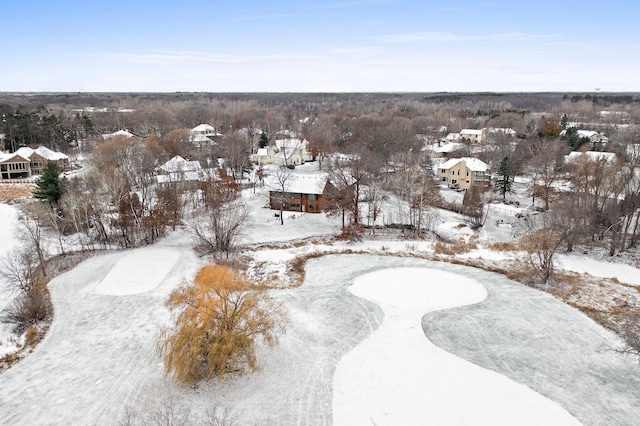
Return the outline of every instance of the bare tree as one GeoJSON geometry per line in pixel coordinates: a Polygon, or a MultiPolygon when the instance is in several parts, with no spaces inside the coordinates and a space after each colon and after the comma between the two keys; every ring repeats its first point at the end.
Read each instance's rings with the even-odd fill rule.
{"type": "Polygon", "coordinates": [[[533,231],[526,234],[521,238],[520,243],[521,248],[528,254],[528,261],[533,270],[546,285],[553,275],[554,269],[553,259],[560,243],[560,237],[551,230],[542,229],[542,230],[533,231]]]}
{"type": "Polygon", "coordinates": [[[249,213],[243,203],[239,200],[228,202],[207,209],[199,220],[193,224],[192,229],[199,243],[197,249],[202,254],[209,254],[217,257],[223,253],[228,259],[230,254],[234,252],[238,241],[244,229],[249,213]]]}
{"type": "Polygon", "coordinates": [[[531,148],[532,156],[528,163],[528,169],[529,173],[532,178],[532,192],[533,202],[537,195],[545,202],[545,210],[549,210],[549,204],[555,192],[554,186],[561,176],[560,168],[562,163],[562,157],[566,149],[566,145],[560,141],[552,140],[537,139],[531,143],[531,148]]]}
{"type": "Polygon", "coordinates": [[[268,185],[270,190],[270,198],[276,202],[271,204],[271,208],[275,206],[280,210],[280,219],[281,225],[284,225],[283,213],[287,202],[287,195],[293,179],[293,171],[285,166],[280,166],[275,169],[273,173],[270,174],[271,178],[268,185]]]}

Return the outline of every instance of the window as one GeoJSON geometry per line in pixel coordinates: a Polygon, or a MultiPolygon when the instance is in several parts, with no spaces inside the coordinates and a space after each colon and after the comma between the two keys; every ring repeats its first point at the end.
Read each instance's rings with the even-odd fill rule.
{"type": "Polygon", "coordinates": [[[316,198],[316,194],[309,194],[308,197],[309,200],[314,200],[315,202],[316,198]]]}
{"type": "Polygon", "coordinates": [[[466,175],[468,178],[469,174],[469,170],[466,171],[466,175]]]}

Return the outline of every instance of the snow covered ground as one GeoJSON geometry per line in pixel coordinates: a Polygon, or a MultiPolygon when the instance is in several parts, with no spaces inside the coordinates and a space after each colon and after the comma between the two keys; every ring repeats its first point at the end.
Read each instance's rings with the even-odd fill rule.
{"type": "MultiPolygon", "coordinates": [[[[259,349],[260,370],[254,374],[222,382],[213,381],[188,389],[166,378],[154,347],[158,334],[171,318],[163,304],[170,291],[192,275],[203,261],[192,252],[190,235],[181,229],[153,246],[95,256],[49,283],[56,314],[48,335],[30,356],[0,375],[1,424],[114,424],[130,409],[142,417],[169,402],[199,418],[213,405],[230,408],[240,424],[451,424],[634,424],[640,414],[640,373],[637,362],[610,349],[620,345],[617,338],[576,310],[545,293],[521,285],[499,275],[462,266],[407,257],[378,256],[374,253],[433,253],[432,241],[403,241],[323,242],[321,237],[338,233],[340,220],[319,215],[287,215],[284,225],[265,207],[266,199],[261,193],[243,192],[251,207],[251,222],[244,236],[244,243],[272,243],[244,253],[285,277],[287,261],[301,254],[334,251],[368,252],[373,254],[333,254],[309,261],[303,286],[272,291],[272,295],[285,303],[291,320],[277,347],[259,349]],[[296,240],[302,244],[276,244],[296,240]]],[[[604,268],[601,262],[573,256],[560,259],[564,268],[605,275],[640,284],[638,269],[604,268]]],[[[482,238],[512,241],[514,230],[493,223],[486,224],[482,238]]],[[[445,233],[467,232],[457,215],[442,213],[438,230],[445,233]]],[[[504,256],[483,249],[470,252],[467,256],[504,256]]],[[[14,226],[0,210],[0,230],[14,226]]],[[[504,219],[516,220],[505,212],[504,219]]]]}
{"type": "MultiPolygon", "coordinates": [[[[0,203],[0,242],[3,242],[0,246],[0,257],[5,255],[18,245],[19,243],[15,237],[14,232],[17,226],[19,212],[15,207],[0,203]]],[[[0,322],[0,357],[15,351],[17,341],[15,336],[11,333],[10,327],[0,322]]],[[[0,311],[7,307],[13,298],[13,294],[5,281],[0,276],[0,311]]]]}

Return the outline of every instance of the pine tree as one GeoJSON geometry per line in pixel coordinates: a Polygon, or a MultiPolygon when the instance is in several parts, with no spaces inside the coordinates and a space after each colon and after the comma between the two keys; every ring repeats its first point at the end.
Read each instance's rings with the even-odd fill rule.
{"type": "Polygon", "coordinates": [[[47,201],[52,208],[57,208],[59,201],[64,193],[64,186],[59,176],[61,171],[58,165],[53,162],[49,162],[44,169],[41,177],[36,180],[36,187],[32,192],[35,198],[47,201]]]}
{"type": "Polygon", "coordinates": [[[504,157],[501,162],[499,167],[498,174],[498,178],[496,181],[496,186],[503,197],[503,201],[506,197],[506,193],[512,193],[513,173],[511,161],[508,157],[504,157]]]}

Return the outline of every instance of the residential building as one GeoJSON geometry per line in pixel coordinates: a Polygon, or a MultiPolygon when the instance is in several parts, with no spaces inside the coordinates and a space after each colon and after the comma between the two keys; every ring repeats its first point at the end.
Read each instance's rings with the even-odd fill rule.
{"type": "Polygon", "coordinates": [[[40,175],[49,162],[55,162],[62,171],[68,170],[70,167],[69,157],[62,153],[53,151],[43,146],[41,146],[36,149],[28,147],[22,147],[17,150],[16,153],[24,158],[27,158],[30,162],[31,175],[40,175]]]}
{"type": "Polygon", "coordinates": [[[329,192],[334,189],[333,185],[328,181],[328,175],[324,174],[297,174],[293,173],[285,184],[286,192],[283,193],[278,184],[273,180],[268,184],[270,188],[274,188],[270,192],[270,208],[274,210],[281,210],[290,211],[314,213],[319,213],[324,210],[329,192]]]}
{"type": "Polygon", "coordinates": [[[217,145],[219,140],[223,135],[217,131],[217,130],[214,126],[207,124],[201,124],[190,130],[189,135],[189,141],[200,148],[205,147],[209,147],[217,145]]]}
{"type": "Polygon", "coordinates": [[[437,166],[437,177],[440,182],[452,188],[460,190],[465,190],[469,189],[473,186],[480,185],[487,186],[490,182],[490,167],[479,159],[466,157],[451,159],[437,166]]]}
{"type": "Polygon", "coordinates": [[[468,141],[472,143],[482,144],[484,141],[484,131],[481,129],[478,130],[474,129],[463,129],[459,132],[460,138],[468,141]]]}
{"type": "Polygon", "coordinates": [[[8,154],[0,153],[0,180],[5,180],[27,178],[31,176],[30,160],[24,157],[19,154],[15,153],[8,154]]]}
{"type": "Polygon", "coordinates": [[[255,157],[256,161],[259,165],[273,164],[283,166],[294,166],[303,164],[313,159],[311,155],[307,150],[307,139],[278,139],[270,147],[258,149],[255,157]]]}

